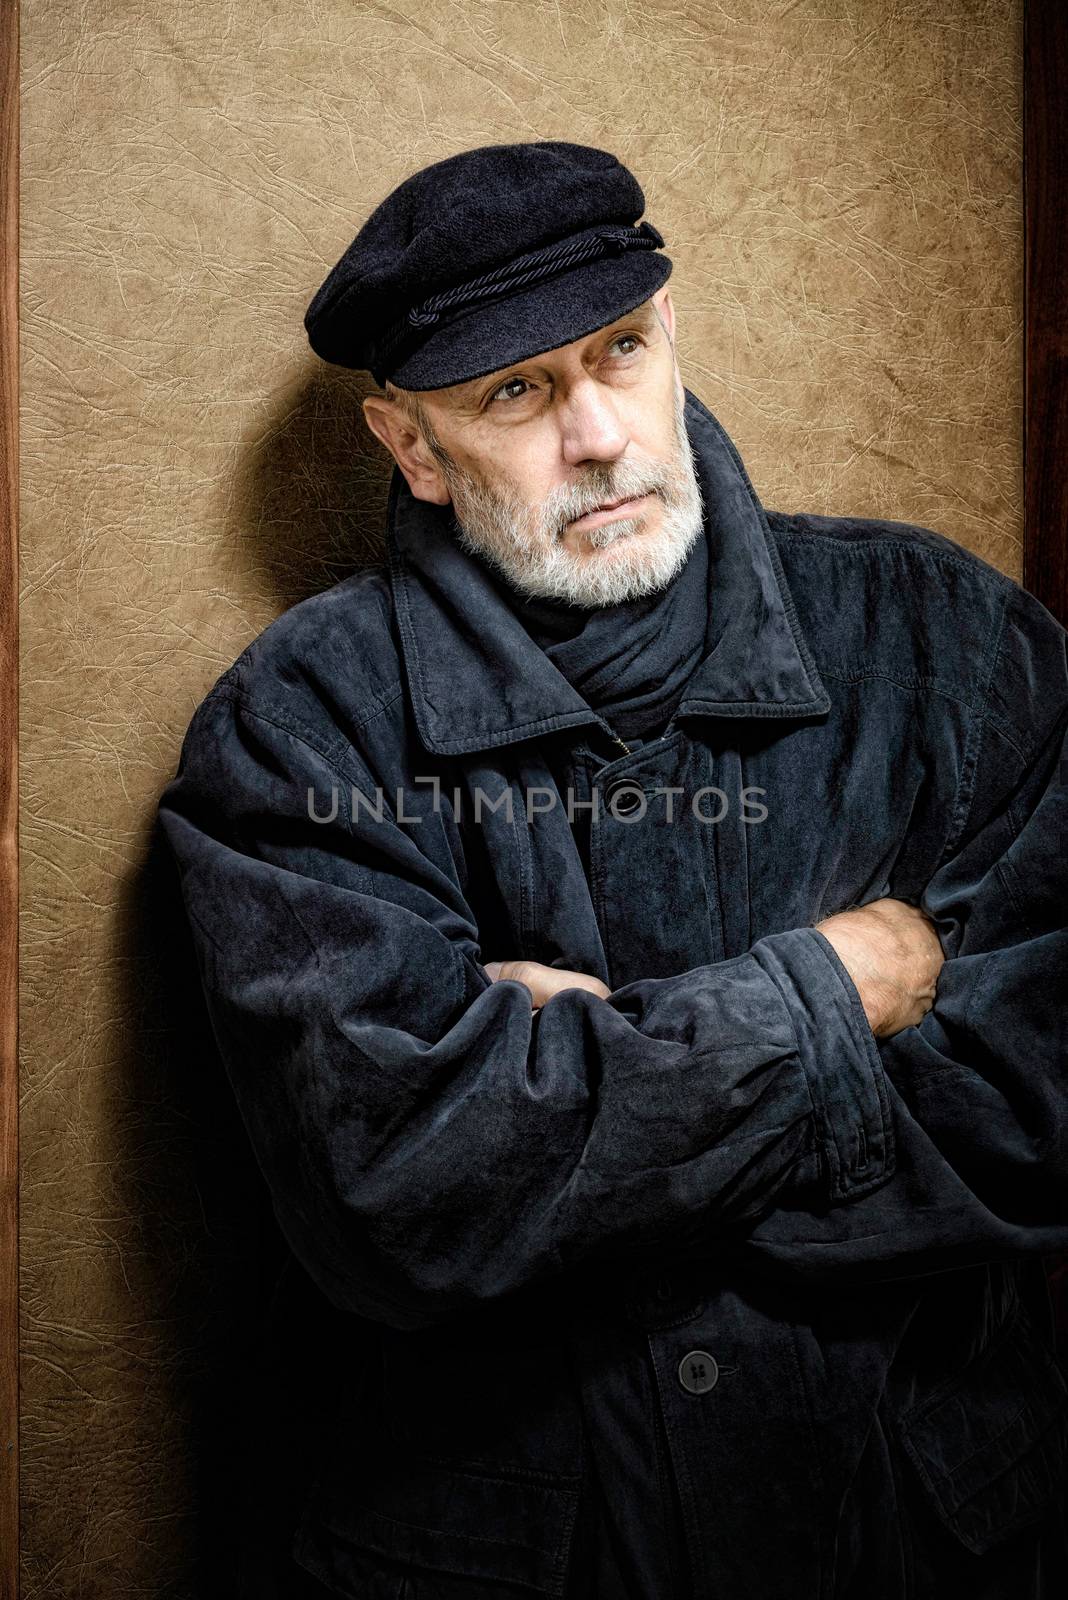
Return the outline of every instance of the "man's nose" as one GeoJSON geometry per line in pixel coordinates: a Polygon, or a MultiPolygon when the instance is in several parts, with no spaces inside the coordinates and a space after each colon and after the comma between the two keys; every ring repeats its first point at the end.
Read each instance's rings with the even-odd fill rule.
{"type": "Polygon", "coordinates": [[[592,378],[587,378],[574,385],[560,413],[563,456],[569,465],[578,465],[585,461],[613,461],[622,456],[629,443],[629,433],[618,412],[612,394],[592,378]]]}

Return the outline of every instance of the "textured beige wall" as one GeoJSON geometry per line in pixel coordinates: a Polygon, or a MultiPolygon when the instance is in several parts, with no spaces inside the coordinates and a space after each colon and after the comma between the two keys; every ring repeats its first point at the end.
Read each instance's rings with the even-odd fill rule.
{"type": "Polygon", "coordinates": [[[217,6],[144,0],[27,0],[23,7],[22,310],[22,984],[23,1600],[134,1594],[207,1596],[207,1499],[227,1492],[230,1378],[244,1360],[256,1270],[244,1238],[255,1217],[250,1168],[198,1020],[149,824],[190,713],[213,679],[279,610],[376,553],[387,472],[358,419],[362,380],[324,370],[308,352],[300,320],[309,297],[374,203],[414,168],[476,143],[559,137],[612,147],[637,172],[672,257],[684,379],[726,424],[768,506],[915,520],[953,536],[1016,576],[1020,570],[1021,136],[1019,94],[1020,0],[605,0],[601,3],[291,0],[217,6]]]}

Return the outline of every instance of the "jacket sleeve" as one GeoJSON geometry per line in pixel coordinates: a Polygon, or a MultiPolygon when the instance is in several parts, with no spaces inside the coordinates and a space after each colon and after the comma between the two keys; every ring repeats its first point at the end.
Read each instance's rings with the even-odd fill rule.
{"type": "Polygon", "coordinates": [[[855,991],[823,936],[808,928],[775,934],[736,959],[618,988],[608,1000],[575,988],[555,995],[532,1016],[529,990],[515,980],[491,982],[478,957],[478,930],[458,879],[419,849],[418,831],[383,803],[356,747],[321,746],[315,730],[266,715],[223,679],[197,708],[158,812],[174,858],[213,1031],[281,1227],[294,1253],[336,1306],[400,1327],[427,1325],[588,1261],[639,1263],[686,1233],[710,1242],[751,1221],[782,1194],[810,1192],[831,1206],[881,1184],[887,1176],[887,1093],[877,1049],[855,991]],[[836,1154],[828,1164],[817,1145],[829,1140],[836,1154]]]}
{"type": "Polygon", "coordinates": [[[920,1024],[877,1042],[893,1111],[894,1170],[887,1184],[839,1209],[794,1205],[788,1195],[757,1224],[745,1243],[745,1252],[777,1273],[819,1279],[887,1279],[1025,1254],[1040,1255],[1068,1249],[1068,681],[1064,631],[1036,601],[1018,589],[1010,594],[995,665],[967,767],[970,820],[919,900],[938,928],[945,956],[933,1007],[920,1024]]]}

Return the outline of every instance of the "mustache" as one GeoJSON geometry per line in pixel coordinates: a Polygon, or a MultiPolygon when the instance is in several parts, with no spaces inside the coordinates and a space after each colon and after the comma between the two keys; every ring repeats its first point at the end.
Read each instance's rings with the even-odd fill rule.
{"type": "Polygon", "coordinates": [[[594,479],[588,484],[562,486],[548,492],[542,504],[541,513],[544,526],[562,537],[570,522],[602,507],[623,500],[636,499],[648,494],[655,494],[662,499],[666,498],[670,488],[669,476],[662,470],[634,467],[625,470],[618,465],[611,474],[594,479]]]}

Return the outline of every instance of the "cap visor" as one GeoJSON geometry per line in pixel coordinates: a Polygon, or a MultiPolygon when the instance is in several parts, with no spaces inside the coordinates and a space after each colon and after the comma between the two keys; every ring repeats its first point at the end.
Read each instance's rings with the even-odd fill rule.
{"type": "Polygon", "coordinates": [[[557,275],[508,298],[473,306],[449,321],[388,377],[398,387],[416,390],[442,388],[480,377],[582,338],[616,321],[651,297],[671,274],[672,262],[660,252],[651,251],[603,258],[557,275]]]}

